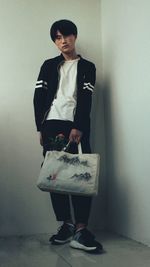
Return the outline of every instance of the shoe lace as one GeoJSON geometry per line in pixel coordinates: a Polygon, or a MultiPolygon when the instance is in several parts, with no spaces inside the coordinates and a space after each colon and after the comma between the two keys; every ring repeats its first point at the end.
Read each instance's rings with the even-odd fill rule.
{"type": "Polygon", "coordinates": [[[64,222],[64,224],[60,226],[57,230],[57,234],[60,233],[66,229],[66,224],[64,222]]]}

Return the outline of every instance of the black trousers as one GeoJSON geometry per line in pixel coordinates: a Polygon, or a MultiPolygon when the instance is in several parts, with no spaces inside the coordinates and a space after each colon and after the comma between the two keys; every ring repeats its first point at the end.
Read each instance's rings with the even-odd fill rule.
{"type": "MultiPolygon", "coordinates": [[[[72,219],[71,212],[71,206],[70,199],[71,199],[73,209],[74,213],[75,223],[83,223],[87,225],[90,213],[92,198],[91,196],[81,196],[73,195],[72,194],[69,200],[69,195],[65,194],[55,193],[50,193],[52,204],[56,218],[59,221],[66,221],[72,219]]],[[[58,134],[62,133],[68,140],[70,132],[73,127],[73,123],[69,121],[53,120],[48,120],[46,121],[45,121],[42,128],[43,146],[43,154],[45,157],[46,151],[50,150],[49,142],[50,138],[55,138],[58,134]]],[[[90,147],[89,140],[83,136],[81,143],[83,153],[89,153],[91,152],[90,147]]],[[[72,153],[78,153],[77,145],[75,144],[70,148],[69,152],[72,153]]]]}

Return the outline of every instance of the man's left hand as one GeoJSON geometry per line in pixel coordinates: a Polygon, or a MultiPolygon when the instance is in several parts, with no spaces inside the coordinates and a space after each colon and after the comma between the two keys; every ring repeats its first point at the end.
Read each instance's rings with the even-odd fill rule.
{"type": "Polygon", "coordinates": [[[76,142],[78,144],[80,141],[82,137],[82,132],[76,129],[72,129],[69,136],[69,141],[74,142],[76,142]]]}

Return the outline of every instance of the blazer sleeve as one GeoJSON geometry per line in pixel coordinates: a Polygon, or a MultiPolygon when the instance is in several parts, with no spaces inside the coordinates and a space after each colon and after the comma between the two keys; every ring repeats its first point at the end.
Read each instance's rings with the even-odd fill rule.
{"type": "Polygon", "coordinates": [[[92,101],[92,95],[94,91],[94,89],[96,78],[96,68],[94,64],[92,62],[88,67],[85,72],[84,79],[83,84],[82,82],[82,87],[78,96],[77,103],[76,112],[74,120],[74,124],[76,128],[83,132],[85,134],[89,134],[90,130],[90,117],[92,101]]]}
{"type": "Polygon", "coordinates": [[[45,61],[41,67],[36,84],[35,89],[33,101],[34,106],[35,124],[36,122],[37,131],[40,131],[41,129],[41,124],[44,117],[45,109],[44,110],[47,94],[48,89],[47,76],[45,63],[45,61]]]}

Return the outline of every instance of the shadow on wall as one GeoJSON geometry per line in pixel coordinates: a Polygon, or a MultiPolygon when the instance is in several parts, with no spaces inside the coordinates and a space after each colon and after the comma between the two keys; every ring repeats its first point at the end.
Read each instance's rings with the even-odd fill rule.
{"type": "MultiPolygon", "coordinates": [[[[130,204],[129,193],[130,189],[126,180],[127,180],[119,169],[122,169],[119,165],[118,154],[117,156],[118,143],[116,139],[116,123],[119,110],[115,107],[116,103],[114,99],[113,90],[113,86],[111,86],[111,82],[109,78],[106,78],[103,84],[104,108],[104,118],[105,130],[106,152],[106,191],[105,189],[106,197],[106,228],[115,231],[119,233],[119,227],[124,227],[129,230],[130,222],[130,204]]],[[[122,136],[121,139],[120,146],[123,141],[122,136]]],[[[119,120],[119,125],[121,128],[121,123],[119,120]]]]}
{"type": "Polygon", "coordinates": [[[93,198],[93,202],[91,216],[90,224],[92,228],[97,229],[104,229],[105,227],[105,220],[106,204],[105,183],[105,143],[104,122],[104,115],[103,94],[103,89],[99,83],[98,85],[97,83],[95,92],[93,96],[92,110],[91,115],[91,142],[92,152],[95,153],[99,153],[100,155],[100,166],[99,187],[99,192],[97,196],[93,198]]]}
{"type": "Polygon", "coordinates": [[[103,90],[104,108],[104,125],[105,129],[106,153],[106,176],[109,177],[114,173],[115,159],[114,155],[115,153],[115,146],[113,136],[113,111],[111,99],[112,99],[111,94],[111,83],[109,79],[108,78],[104,81],[103,86],[103,90]]]}

